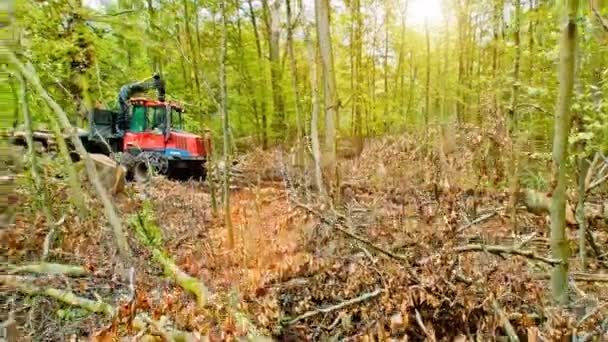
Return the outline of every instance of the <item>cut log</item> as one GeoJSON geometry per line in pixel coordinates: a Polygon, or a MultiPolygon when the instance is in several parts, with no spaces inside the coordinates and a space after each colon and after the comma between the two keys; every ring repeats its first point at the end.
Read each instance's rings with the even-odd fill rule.
{"type": "MultiPolygon", "coordinates": [[[[124,192],[125,182],[126,169],[111,158],[102,154],[89,154],[90,157],[97,169],[101,183],[107,191],[113,195],[124,192]]],[[[84,170],[84,166],[82,161],[78,161],[78,170],[84,170]]]]}
{"type": "MultiPolygon", "coordinates": [[[[551,206],[551,198],[546,194],[530,189],[526,189],[520,193],[520,199],[523,203],[529,212],[539,215],[544,214],[548,214],[551,206]]],[[[572,225],[576,225],[576,220],[574,215],[574,211],[571,205],[568,202],[566,205],[566,220],[567,224],[572,225]]]]}
{"type": "MultiPolygon", "coordinates": [[[[531,189],[521,191],[519,198],[521,202],[526,208],[530,212],[538,215],[549,214],[551,199],[548,195],[531,189]]],[[[602,204],[592,203],[585,203],[585,217],[588,219],[603,219],[608,220],[608,201],[602,204]]],[[[573,208],[568,202],[566,208],[566,222],[570,225],[575,225],[577,224],[573,208]]]]}

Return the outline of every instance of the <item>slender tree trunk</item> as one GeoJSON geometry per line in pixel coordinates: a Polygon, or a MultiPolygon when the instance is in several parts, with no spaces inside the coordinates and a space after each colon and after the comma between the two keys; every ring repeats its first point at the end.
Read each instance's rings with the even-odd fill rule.
{"type": "MultiPolygon", "coordinates": [[[[267,116],[266,87],[266,81],[264,76],[265,72],[260,72],[261,77],[260,94],[260,104],[262,145],[264,150],[268,148],[267,116]]],[[[263,70],[265,69],[265,60],[263,56],[257,21],[253,7],[252,0],[247,0],[251,20],[254,34],[255,37],[256,49],[258,59],[258,63],[262,66],[263,70]]]]}
{"type": "Polygon", "coordinates": [[[519,165],[517,135],[516,130],[517,126],[516,117],[516,109],[518,102],[519,80],[521,57],[520,38],[521,0],[515,0],[514,36],[515,56],[513,74],[513,83],[511,91],[511,101],[507,119],[508,124],[510,152],[509,161],[509,189],[510,195],[508,205],[512,229],[516,234],[518,232],[517,223],[517,199],[519,191],[519,165]]]}
{"type": "MultiPolygon", "coordinates": [[[[256,140],[259,142],[262,141],[260,120],[258,110],[258,105],[255,86],[244,54],[244,50],[242,34],[242,29],[240,11],[237,11],[237,49],[240,74],[242,82],[248,93],[248,98],[254,118],[256,140]]],[[[235,7],[239,10],[239,0],[235,0],[235,7]]]]}
{"type": "Polygon", "coordinates": [[[34,181],[34,187],[37,193],[41,196],[42,210],[45,216],[49,230],[45,239],[43,248],[42,259],[46,259],[55,235],[55,219],[50,206],[50,202],[48,192],[39,169],[36,152],[34,149],[34,144],[32,128],[32,123],[27,96],[27,82],[23,77],[19,77],[21,81],[21,105],[26,133],[26,137],[28,148],[28,154],[30,158],[31,170],[32,177],[34,181]]]}
{"type": "Polygon", "coordinates": [[[235,247],[235,240],[234,231],[231,219],[229,178],[230,168],[229,156],[230,142],[230,138],[229,119],[227,109],[227,94],[226,71],[227,41],[227,32],[226,5],[225,0],[222,0],[220,4],[221,8],[221,35],[220,58],[220,110],[222,118],[223,134],[223,148],[224,170],[223,181],[224,203],[224,211],[225,223],[228,233],[228,242],[231,249],[235,247]]]}
{"type": "Polygon", "coordinates": [[[568,302],[568,261],[570,253],[565,230],[566,184],[566,167],[568,139],[571,123],[570,116],[573,87],[575,76],[575,54],[577,34],[576,16],[578,9],[578,0],[566,0],[565,11],[566,20],[562,29],[562,35],[560,41],[559,82],[559,92],[555,116],[552,173],[552,198],[550,214],[551,218],[551,236],[550,240],[552,256],[562,262],[558,265],[554,266],[551,278],[551,292],[554,301],[565,306],[568,302]]]}
{"type": "Polygon", "coordinates": [[[425,20],[425,26],[426,48],[426,57],[427,61],[426,70],[426,75],[425,98],[425,104],[424,123],[424,127],[425,137],[429,138],[428,137],[428,129],[430,109],[430,84],[431,70],[430,47],[430,35],[428,27],[428,20],[425,20]]]}
{"type": "Polygon", "coordinates": [[[445,31],[445,50],[444,57],[442,89],[443,89],[442,100],[442,112],[443,119],[447,119],[450,111],[448,98],[449,92],[449,60],[450,34],[450,30],[448,25],[448,21],[446,18],[444,27],[445,31]]]}
{"type": "Polygon", "coordinates": [[[298,86],[298,73],[293,44],[293,27],[294,23],[292,23],[291,7],[290,0],[286,0],[287,24],[287,48],[291,67],[292,79],[292,86],[294,94],[294,105],[296,120],[296,127],[297,139],[296,146],[298,150],[298,154],[301,154],[299,150],[301,146],[303,134],[302,120],[300,108],[300,98],[298,86]]]}
{"type": "Polygon", "coordinates": [[[87,174],[101,200],[104,207],[105,216],[112,227],[116,240],[118,249],[123,262],[128,265],[131,261],[131,254],[126,234],[124,232],[121,221],[116,212],[108,194],[99,179],[97,171],[93,162],[90,158],[80,139],[76,133],[76,129],[71,125],[66,114],[50,96],[44,88],[32,67],[28,65],[29,71],[17,58],[12,52],[9,55],[10,62],[15,65],[26,79],[32,84],[43,99],[45,100],[55,113],[59,122],[63,129],[70,133],[71,142],[84,161],[87,174]]]}
{"type": "Polygon", "coordinates": [[[360,136],[362,133],[362,109],[363,91],[362,87],[364,82],[363,78],[362,65],[362,26],[363,26],[360,9],[360,0],[352,0],[351,9],[353,20],[352,50],[353,58],[353,71],[352,80],[354,80],[353,95],[353,132],[355,136],[360,136]]]}
{"type": "Polygon", "coordinates": [[[310,31],[307,25],[305,27],[305,41],[307,46],[310,69],[310,83],[312,99],[311,137],[312,148],[314,163],[314,173],[317,189],[322,196],[325,197],[321,167],[321,154],[318,124],[319,126],[320,101],[320,97],[318,88],[319,80],[317,69],[318,61],[317,52],[310,36],[310,31]]]}
{"type": "Polygon", "coordinates": [[[192,65],[194,70],[191,70],[195,82],[197,97],[197,112],[199,116],[199,120],[202,122],[203,120],[201,108],[202,106],[202,101],[201,84],[199,76],[199,55],[195,46],[193,42],[190,28],[190,24],[188,4],[188,0],[183,0],[184,18],[184,23],[186,38],[189,47],[192,60],[192,65]]]}
{"type": "Polygon", "coordinates": [[[386,130],[388,125],[387,121],[389,108],[388,81],[388,63],[389,41],[389,26],[390,20],[388,0],[385,4],[385,17],[384,23],[385,27],[384,46],[384,59],[383,63],[384,79],[384,101],[383,122],[384,126],[383,129],[386,130]]]}
{"type": "Polygon", "coordinates": [[[338,98],[336,87],[336,80],[334,70],[332,46],[331,42],[330,21],[329,15],[330,13],[328,0],[315,0],[315,6],[317,21],[317,33],[323,70],[323,77],[326,91],[325,95],[326,101],[329,104],[326,109],[325,122],[325,148],[329,169],[334,171],[336,164],[336,123],[339,109],[338,98]]]}
{"type": "Polygon", "coordinates": [[[266,28],[266,32],[268,44],[271,72],[271,82],[273,94],[273,123],[272,121],[273,132],[277,137],[284,133],[286,128],[283,94],[281,82],[282,77],[281,72],[280,49],[279,45],[280,31],[279,11],[280,5],[279,0],[273,0],[273,5],[269,7],[268,0],[262,0],[263,8],[263,16],[266,28]]]}

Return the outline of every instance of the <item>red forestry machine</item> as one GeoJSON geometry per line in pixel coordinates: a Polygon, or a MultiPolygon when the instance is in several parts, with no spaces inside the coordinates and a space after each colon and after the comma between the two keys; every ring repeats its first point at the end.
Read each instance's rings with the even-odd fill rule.
{"type": "MultiPolygon", "coordinates": [[[[118,99],[118,111],[95,108],[89,113],[89,131],[79,131],[79,136],[88,152],[119,156],[120,164],[127,169],[127,179],[143,181],[149,178],[151,168],[158,174],[180,179],[204,179],[206,174],[204,166],[208,154],[206,150],[211,148],[211,138],[208,133],[203,137],[183,130],[184,125],[183,118],[184,108],[177,103],[165,101],[165,82],[156,74],[151,78],[144,81],[125,85],[120,88],[118,99]],[[140,97],[132,98],[132,96],[153,89],[157,91],[157,99],[144,98],[140,97]]],[[[47,150],[54,137],[48,132],[36,131],[33,138],[40,142],[47,150]]],[[[13,143],[25,145],[25,135],[13,135],[13,143]]]]}

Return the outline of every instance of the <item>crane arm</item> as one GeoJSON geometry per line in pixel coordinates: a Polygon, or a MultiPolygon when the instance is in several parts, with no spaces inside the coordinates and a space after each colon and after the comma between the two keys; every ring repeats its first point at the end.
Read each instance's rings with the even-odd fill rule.
{"type": "Polygon", "coordinates": [[[165,83],[157,73],[151,78],[143,81],[125,85],[120,88],[118,99],[120,109],[122,114],[126,114],[128,107],[128,101],[134,93],[146,91],[152,89],[157,89],[157,94],[158,100],[164,102],[165,98],[165,83]]]}

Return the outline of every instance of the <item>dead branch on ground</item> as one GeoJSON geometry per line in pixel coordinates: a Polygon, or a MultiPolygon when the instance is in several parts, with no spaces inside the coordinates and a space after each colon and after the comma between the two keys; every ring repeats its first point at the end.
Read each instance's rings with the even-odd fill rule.
{"type": "Polygon", "coordinates": [[[558,260],[544,257],[538,255],[532,251],[526,250],[521,250],[514,247],[492,245],[474,244],[470,244],[472,245],[461,246],[454,248],[453,251],[459,253],[475,251],[482,252],[487,252],[501,256],[504,254],[508,254],[526,257],[527,258],[543,262],[553,266],[562,263],[558,260]]]}
{"type": "Polygon", "coordinates": [[[504,313],[495,299],[493,299],[492,302],[492,306],[494,310],[499,317],[502,324],[511,342],[519,342],[520,340],[514,328],[509,321],[508,317],[504,313]]]}
{"type": "MultiPolygon", "coordinates": [[[[568,274],[568,277],[575,281],[582,282],[591,282],[608,283],[608,274],[596,274],[577,272],[572,272],[568,274]]],[[[531,275],[533,279],[547,280],[550,279],[550,274],[546,273],[536,273],[531,275]]]]}
{"type": "Polygon", "coordinates": [[[381,289],[377,289],[372,292],[363,294],[355,298],[345,301],[341,303],[324,308],[309,311],[287,322],[287,325],[291,325],[297,323],[297,322],[316,315],[322,313],[329,313],[333,311],[339,310],[345,307],[359,303],[370,299],[375,297],[379,295],[382,291],[381,289]]]}
{"type": "Polygon", "coordinates": [[[177,284],[187,291],[193,294],[196,298],[198,307],[202,307],[206,304],[208,296],[208,291],[204,284],[203,284],[195,278],[182,271],[177,265],[168,258],[158,249],[153,249],[153,256],[156,261],[163,266],[165,272],[173,278],[177,284]]]}
{"type": "Polygon", "coordinates": [[[54,263],[48,263],[44,262],[42,263],[37,263],[21,265],[8,265],[8,271],[14,273],[32,273],[53,275],[80,276],[84,276],[90,274],[84,267],[80,266],[62,264],[54,263]]]}

